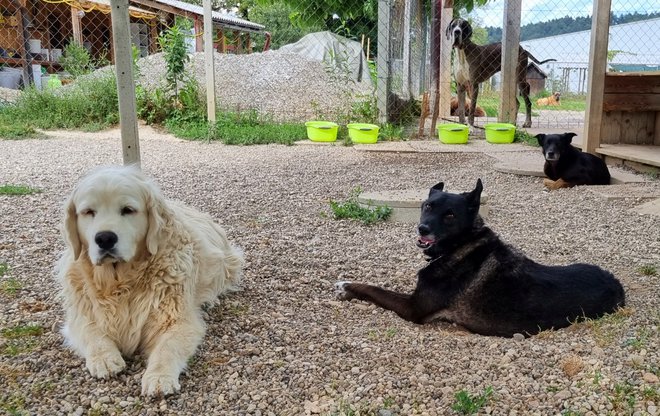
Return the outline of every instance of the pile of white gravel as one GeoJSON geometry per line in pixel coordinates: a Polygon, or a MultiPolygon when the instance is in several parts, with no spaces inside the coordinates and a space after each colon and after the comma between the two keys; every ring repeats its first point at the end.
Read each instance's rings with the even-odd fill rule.
{"type": "MultiPolygon", "coordinates": [[[[214,53],[216,96],[217,107],[231,111],[253,109],[257,110],[261,115],[270,116],[277,120],[305,121],[318,116],[334,119],[339,115],[348,113],[354,100],[363,100],[373,94],[373,88],[369,82],[357,82],[341,71],[330,69],[325,63],[296,54],[270,51],[263,53],[241,54],[243,55],[214,53]]],[[[140,74],[137,83],[151,89],[156,87],[165,88],[166,64],[163,53],[157,53],[139,60],[138,65],[140,74]]],[[[205,78],[204,53],[194,53],[186,67],[187,76],[194,77],[204,92],[206,83],[205,78]]]]}
{"type": "MultiPolygon", "coordinates": [[[[148,400],[140,396],[144,357],[129,360],[127,370],[105,381],[91,378],[82,359],[65,347],[60,332],[63,316],[52,268],[63,245],[58,231],[64,199],[83,173],[100,164],[122,163],[121,141],[117,130],[96,133],[60,132],[44,140],[0,141],[0,183],[38,187],[43,192],[21,197],[0,196],[0,262],[9,269],[0,280],[0,414],[63,415],[327,415],[453,415],[457,392],[479,395],[491,387],[493,392],[479,413],[498,415],[657,415],[660,404],[660,276],[641,273],[641,266],[660,266],[660,218],[629,211],[660,191],[660,181],[629,185],[648,190],[629,198],[607,199],[583,187],[544,193],[540,178],[495,172],[497,144],[489,153],[363,153],[351,147],[299,145],[228,146],[218,143],[186,142],[140,127],[142,168],[158,182],[167,197],[178,199],[207,212],[226,228],[229,238],[247,253],[243,289],[226,297],[207,313],[207,334],[181,381],[182,393],[163,399],[148,400]],[[626,313],[525,339],[509,339],[471,334],[445,323],[414,325],[387,311],[359,301],[337,302],[332,287],[336,280],[361,281],[407,292],[413,290],[417,270],[427,264],[416,246],[415,224],[381,223],[369,227],[349,220],[331,219],[328,200],[345,200],[357,186],[367,191],[427,188],[442,180],[450,192],[472,190],[478,177],[483,179],[489,205],[488,224],[505,240],[545,264],[594,263],[615,273],[627,291],[626,313]],[[10,338],[11,330],[29,325],[43,328],[43,334],[10,338]]],[[[539,150],[518,151],[523,159],[539,150]]]]}

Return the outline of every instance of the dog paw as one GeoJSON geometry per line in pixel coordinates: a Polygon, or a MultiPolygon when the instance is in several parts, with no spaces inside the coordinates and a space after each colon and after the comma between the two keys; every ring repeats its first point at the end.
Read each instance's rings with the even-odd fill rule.
{"type": "Polygon", "coordinates": [[[180,385],[178,380],[178,376],[174,376],[162,373],[154,373],[146,371],[142,378],[142,395],[149,396],[166,396],[178,392],[180,389],[180,385]]]}
{"type": "Polygon", "coordinates": [[[347,286],[352,283],[348,281],[340,281],[336,283],[335,283],[334,287],[335,291],[335,297],[339,300],[349,300],[353,298],[354,297],[352,293],[347,289],[347,286]]]}
{"type": "Polygon", "coordinates": [[[105,379],[112,375],[119,373],[124,369],[126,365],[124,360],[118,350],[100,350],[89,355],[86,360],[86,366],[90,373],[93,377],[105,379]]]}

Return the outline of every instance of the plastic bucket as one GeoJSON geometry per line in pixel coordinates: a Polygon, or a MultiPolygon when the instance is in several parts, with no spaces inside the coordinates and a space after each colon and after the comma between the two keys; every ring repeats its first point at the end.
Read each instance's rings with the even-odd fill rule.
{"type": "Polygon", "coordinates": [[[437,129],[440,142],[447,144],[464,144],[468,142],[469,129],[467,125],[456,123],[447,123],[443,124],[440,124],[437,129]]]}
{"type": "Polygon", "coordinates": [[[505,144],[512,143],[514,140],[516,126],[512,124],[506,123],[492,123],[484,125],[485,133],[486,140],[491,143],[501,144],[505,144]]]}
{"type": "Polygon", "coordinates": [[[307,130],[307,135],[310,140],[316,142],[331,142],[336,141],[338,129],[338,124],[333,122],[325,121],[309,121],[305,123],[307,130]]]}
{"type": "Polygon", "coordinates": [[[352,123],[347,125],[349,137],[353,143],[364,144],[373,144],[377,142],[378,138],[379,126],[373,124],[361,123],[352,123]]]}

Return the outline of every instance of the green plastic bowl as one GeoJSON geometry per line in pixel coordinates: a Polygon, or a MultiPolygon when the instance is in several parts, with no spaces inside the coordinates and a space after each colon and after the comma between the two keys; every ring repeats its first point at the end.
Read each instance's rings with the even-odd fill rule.
{"type": "Polygon", "coordinates": [[[486,140],[491,143],[502,144],[512,143],[514,140],[516,126],[512,124],[504,123],[493,123],[484,125],[485,133],[486,140]]]}
{"type": "Polygon", "coordinates": [[[447,144],[464,144],[468,142],[469,129],[467,125],[455,123],[447,123],[443,124],[440,124],[437,129],[440,142],[447,144]]]}
{"type": "Polygon", "coordinates": [[[377,142],[378,138],[379,126],[373,124],[359,123],[352,123],[347,125],[349,137],[353,143],[366,144],[373,144],[377,142]]]}
{"type": "Polygon", "coordinates": [[[337,137],[338,128],[338,124],[333,122],[323,121],[309,121],[305,123],[307,130],[307,135],[310,140],[316,142],[331,142],[336,141],[337,137]]]}

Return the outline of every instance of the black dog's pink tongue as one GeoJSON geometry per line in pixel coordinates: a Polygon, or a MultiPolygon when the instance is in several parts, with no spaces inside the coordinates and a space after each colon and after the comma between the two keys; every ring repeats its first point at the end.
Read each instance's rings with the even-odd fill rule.
{"type": "Polygon", "coordinates": [[[435,240],[424,236],[420,236],[419,239],[420,242],[430,244],[430,243],[434,243],[435,240]]]}

